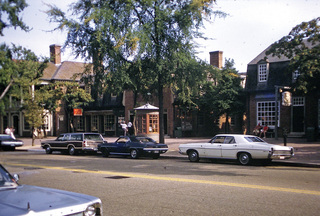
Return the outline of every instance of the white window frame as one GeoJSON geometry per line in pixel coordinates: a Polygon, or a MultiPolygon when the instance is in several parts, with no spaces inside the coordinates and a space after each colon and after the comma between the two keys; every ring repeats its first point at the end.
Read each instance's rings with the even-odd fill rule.
{"type": "MultiPolygon", "coordinates": [[[[268,126],[272,128],[273,127],[276,125],[275,119],[276,115],[275,116],[276,110],[276,106],[275,108],[276,102],[274,101],[260,101],[256,103],[257,109],[257,115],[256,115],[258,124],[259,123],[261,123],[261,125],[265,125],[268,124],[268,126]]],[[[278,122],[280,118],[280,110],[279,103],[277,103],[278,105],[278,122]]]]}
{"type": "Polygon", "coordinates": [[[305,98],[303,97],[292,97],[292,105],[295,106],[305,106],[305,98]]]}
{"type": "Polygon", "coordinates": [[[261,82],[267,82],[268,78],[268,64],[266,63],[260,63],[262,64],[258,64],[258,81],[261,82]]]}

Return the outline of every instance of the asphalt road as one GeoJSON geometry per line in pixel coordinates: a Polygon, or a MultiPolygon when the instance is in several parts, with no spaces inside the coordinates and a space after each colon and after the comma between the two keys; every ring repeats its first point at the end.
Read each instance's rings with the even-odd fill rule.
{"type": "Polygon", "coordinates": [[[20,183],[61,189],[93,195],[102,199],[104,215],[306,215],[318,215],[320,211],[320,168],[314,168],[274,165],[264,166],[259,165],[247,166],[242,166],[232,162],[204,160],[198,163],[191,163],[185,158],[162,158],[156,159],[143,158],[136,160],[120,157],[103,158],[99,155],[88,155],[72,156],[56,153],[49,155],[39,152],[0,152],[0,162],[12,173],[18,173],[20,177],[20,183]]]}

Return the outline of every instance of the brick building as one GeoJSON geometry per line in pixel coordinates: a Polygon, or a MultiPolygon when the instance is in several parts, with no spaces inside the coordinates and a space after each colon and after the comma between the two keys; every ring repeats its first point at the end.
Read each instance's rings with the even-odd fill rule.
{"type": "Polygon", "coordinates": [[[318,133],[320,118],[320,109],[319,105],[320,94],[305,95],[293,93],[291,99],[291,104],[286,104],[285,102],[288,94],[283,92],[290,92],[290,87],[295,81],[299,75],[299,71],[290,71],[289,68],[290,59],[284,56],[278,57],[270,55],[266,55],[265,52],[271,47],[269,47],[261,53],[250,62],[247,67],[247,73],[246,90],[248,94],[247,102],[247,106],[248,124],[247,122],[248,133],[252,133],[255,126],[259,123],[263,125],[269,124],[269,136],[282,136],[284,132],[287,132],[289,136],[302,137],[306,135],[309,130],[312,136],[314,136],[318,133]]]}

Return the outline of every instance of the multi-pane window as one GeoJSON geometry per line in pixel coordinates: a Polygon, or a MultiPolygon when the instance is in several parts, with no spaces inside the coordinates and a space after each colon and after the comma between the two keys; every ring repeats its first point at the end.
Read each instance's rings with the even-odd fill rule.
{"type": "Polygon", "coordinates": [[[149,132],[157,133],[159,132],[158,125],[158,115],[154,115],[150,114],[149,117],[149,132]]]}
{"type": "MultiPolygon", "coordinates": [[[[276,109],[276,105],[275,101],[270,101],[266,102],[257,102],[257,122],[260,122],[261,124],[262,125],[275,126],[276,109]]],[[[280,113],[278,108],[278,119],[280,119],[280,113]]],[[[279,104],[278,105],[279,107],[279,104]]]]}
{"type": "Polygon", "coordinates": [[[84,118],[81,116],[77,116],[79,117],[75,117],[75,118],[76,126],[75,124],[77,131],[84,131],[84,118]]]}
{"type": "Polygon", "coordinates": [[[114,131],[115,129],[115,116],[113,115],[105,115],[104,118],[104,125],[105,131],[114,131]]]}
{"type": "Polygon", "coordinates": [[[293,97],[293,101],[292,105],[295,106],[304,106],[305,102],[304,97],[293,97]]]}
{"type": "Polygon", "coordinates": [[[258,76],[259,82],[266,82],[268,77],[267,78],[268,73],[268,69],[267,64],[259,64],[258,67],[258,76]]]}
{"type": "Polygon", "coordinates": [[[91,130],[93,131],[97,131],[98,129],[98,116],[96,115],[92,115],[91,126],[91,130]]]}
{"type": "Polygon", "coordinates": [[[146,133],[146,126],[147,128],[146,119],[146,115],[138,115],[137,117],[138,125],[137,123],[138,127],[138,133],[146,133]]]}

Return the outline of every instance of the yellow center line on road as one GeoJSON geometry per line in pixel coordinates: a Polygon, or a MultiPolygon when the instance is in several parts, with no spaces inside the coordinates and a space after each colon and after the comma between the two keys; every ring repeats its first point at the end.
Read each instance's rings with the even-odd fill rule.
{"type": "Polygon", "coordinates": [[[56,167],[26,164],[7,163],[5,164],[10,166],[27,167],[33,167],[47,169],[68,171],[86,173],[92,173],[108,175],[115,175],[127,177],[147,179],[155,180],[168,181],[179,182],[192,183],[203,184],[214,185],[234,187],[243,188],[256,189],[274,191],[285,192],[296,193],[301,194],[316,195],[320,196],[320,191],[305,190],[288,188],[268,186],[258,185],[245,184],[235,183],[223,182],[206,180],[188,179],[183,178],[165,177],[158,176],[152,175],[138,174],[118,172],[106,171],[87,170],[83,169],[76,169],[61,167],[56,167]]]}

